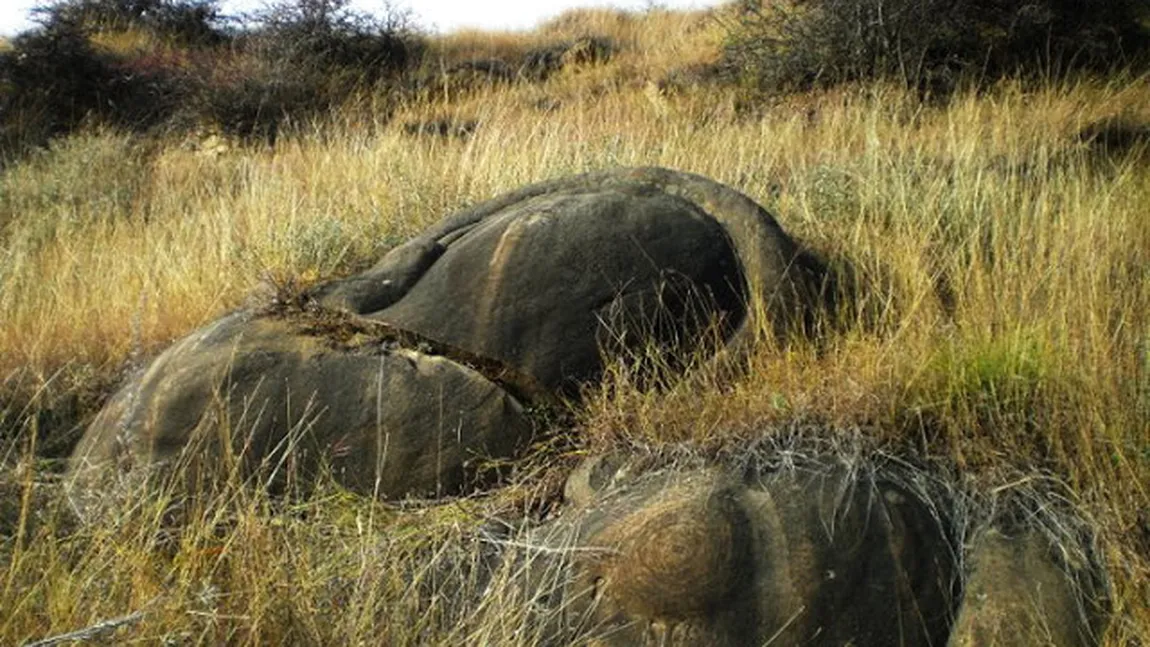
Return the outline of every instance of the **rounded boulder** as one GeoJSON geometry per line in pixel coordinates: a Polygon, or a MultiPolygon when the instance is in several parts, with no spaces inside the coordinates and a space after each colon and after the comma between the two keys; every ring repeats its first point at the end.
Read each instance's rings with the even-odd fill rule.
{"type": "Polygon", "coordinates": [[[119,391],[92,422],[73,454],[67,481],[73,503],[82,512],[107,499],[114,488],[162,479],[181,493],[195,493],[227,480],[258,483],[274,491],[298,485],[307,487],[321,471],[329,471],[336,481],[353,491],[391,499],[407,496],[433,496],[459,492],[478,477],[477,468],[485,458],[507,458],[532,435],[532,425],[521,403],[498,382],[499,375],[485,375],[461,362],[415,347],[402,347],[384,327],[321,314],[274,316],[236,312],[190,334],[161,354],[147,369],[119,391]]]}
{"type": "MultiPolygon", "coordinates": [[[[561,642],[573,632],[600,645],[734,645],[767,644],[940,645],[946,642],[954,607],[952,585],[959,573],[948,533],[924,501],[893,483],[830,468],[817,472],[742,473],[721,468],[669,469],[627,476],[630,466],[592,458],[588,468],[576,470],[567,488],[572,505],[554,521],[535,529],[523,546],[542,546],[529,568],[561,586],[547,601],[552,634],[561,642]]],[[[529,590],[543,589],[546,580],[527,583],[529,590]]]]}
{"type": "Polygon", "coordinates": [[[759,325],[783,335],[810,321],[818,305],[824,270],[782,230],[772,216],[758,204],[731,188],[701,176],[659,168],[636,168],[599,172],[535,184],[484,203],[448,218],[386,255],[368,271],[321,287],[313,294],[320,304],[388,323],[504,363],[531,376],[545,387],[571,396],[580,383],[596,379],[604,369],[603,350],[681,355],[744,345],[759,325]]]}

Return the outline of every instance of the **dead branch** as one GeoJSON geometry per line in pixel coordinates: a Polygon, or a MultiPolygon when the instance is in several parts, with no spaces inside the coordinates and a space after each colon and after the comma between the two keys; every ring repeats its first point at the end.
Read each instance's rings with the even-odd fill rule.
{"type": "Polygon", "coordinates": [[[46,638],[26,644],[22,647],[49,647],[67,642],[90,640],[112,632],[122,627],[138,623],[145,617],[142,610],[120,617],[101,621],[86,628],[63,634],[46,638]]]}

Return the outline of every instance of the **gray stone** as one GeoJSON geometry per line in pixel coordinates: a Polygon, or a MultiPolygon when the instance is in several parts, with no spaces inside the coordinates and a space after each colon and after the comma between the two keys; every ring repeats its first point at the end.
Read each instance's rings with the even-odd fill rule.
{"type": "Polygon", "coordinates": [[[941,523],[924,501],[892,483],[863,479],[842,470],[743,477],[719,469],[675,470],[621,479],[610,476],[612,462],[594,461],[574,474],[567,491],[579,493],[574,506],[534,531],[524,545],[541,546],[559,565],[535,558],[534,572],[551,574],[559,568],[567,574],[560,589],[545,602],[555,612],[552,633],[560,643],[565,632],[594,635],[598,645],[742,645],[763,644],[940,645],[946,641],[954,610],[953,592],[958,572],[954,549],[941,523]]]}
{"type": "Polygon", "coordinates": [[[571,473],[565,486],[566,506],[559,514],[516,539],[504,559],[523,576],[523,588],[536,594],[540,622],[556,644],[633,645],[947,645],[958,647],[1025,645],[1084,647],[1100,644],[1106,620],[1103,572],[1076,538],[1064,536],[1058,541],[1030,525],[1007,533],[1003,519],[978,520],[964,544],[942,512],[953,508],[950,491],[885,469],[850,470],[841,465],[814,462],[795,469],[764,471],[719,466],[653,469],[647,459],[613,454],[588,457],[571,473]]]}
{"type": "Polygon", "coordinates": [[[221,479],[256,480],[274,490],[309,485],[324,468],[350,489],[387,498],[451,494],[464,491],[476,476],[474,465],[484,457],[513,459],[534,431],[523,408],[578,394],[581,385],[602,375],[606,353],[641,354],[651,349],[672,369],[688,359],[740,353],[764,324],[784,336],[813,316],[823,270],[807,260],[766,211],[738,192],[700,176],[651,167],[602,172],[533,185],[452,216],[389,253],[367,272],[323,285],[277,312],[232,314],[180,340],[116,395],[91,425],[75,451],[68,479],[74,501],[99,500],[111,485],[163,479],[192,494],[221,479]]]}
{"type": "Polygon", "coordinates": [[[476,464],[486,457],[507,458],[531,437],[532,426],[520,402],[501,385],[460,362],[412,348],[397,348],[382,325],[302,312],[280,317],[238,312],[185,337],[158,357],[144,373],[118,392],[89,427],[73,455],[68,481],[74,503],[82,510],[101,499],[118,483],[162,478],[180,491],[197,492],[222,479],[256,479],[275,490],[294,483],[306,487],[321,469],[329,469],[338,482],[355,491],[390,498],[458,493],[474,480],[476,464]]]}
{"type": "Polygon", "coordinates": [[[393,250],[367,272],[321,287],[314,295],[321,304],[385,322],[504,363],[534,377],[543,386],[572,396],[580,383],[598,378],[603,369],[603,348],[632,353],[653,341],[656,348],[674,355],[699,352],[710,325],[717,322],[716,338],[731,351],[744,348],[763,321],[782,337],[809,323],[818,307],[824,271],[798,248],[766,211],[741,193],[701,176],[655,168],[634,168],[595,173],[531,185],[448,218],[408,243],[393,250]]]}

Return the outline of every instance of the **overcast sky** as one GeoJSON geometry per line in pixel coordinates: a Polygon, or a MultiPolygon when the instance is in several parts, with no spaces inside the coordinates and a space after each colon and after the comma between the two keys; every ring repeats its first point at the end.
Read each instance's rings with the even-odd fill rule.
{"type": "MultiPolygon", "coordinates": [[[[477,27],[487,29],[519,29],[528,28],[571,7],[580,6],[611,6],[629,9],[640,9],[654,4],[649,0],[505,0],[496,1],[472,0],[468,1],[450,0],[395,0],[393,6],[412,9],[417,25],[428,30],[449,31],[466,27],[477,27]]],[[[43,0],[0,0],[0,34],[11,35],[28,27],[27,14],[30,7],[41,4],[43,0]]],[[[717,4],[717,0],[661,0],[655,5],[673,8],[698,7],[717,4]]],[[[249,9],[264,4],[259,0],[224,0],[225,12],[249,9]]],[[[352,0],[356,7],[368,11],[381,6],[377,0],[352,0]]]]}

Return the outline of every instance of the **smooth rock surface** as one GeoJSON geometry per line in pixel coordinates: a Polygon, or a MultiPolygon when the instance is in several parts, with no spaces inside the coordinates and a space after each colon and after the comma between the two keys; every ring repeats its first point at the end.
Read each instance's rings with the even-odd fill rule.
{"type": "Polygon", "coordinates": [[[516,398],[479,372],[445,357],[393,346],[370,329],[347,322],[314,322],[306,315],[280,318],[238,312],[189,335],[160,355],[144,373],[119,392],[92,423],[73,455],[68,485],[81,510],[87,500],[98,500],[117,482],[141,476],[175,478],[190,491],[204,490],[212,479],[253,478],[276,490],[292,483],[306,485],[320,469],[330,469],[338,482],[355,491],[390,498],[437,495],[461,491],[475,475],[474,465],[485,457],[507,458],[532,435],[532,426],[516,398]]]}
{"type": "Polygon", "coordinates": [[[348,488],[388,499],[461,493],[475,476],[471,466],[483,457],[513,459],[533,432],[523,409],[578,395],[582,386],[600,377],[610,354],[621,353],[630,361],[655,352],[661,366],[677,369],[692,360],[739,354],[764,324],[783,336],[810,322],[817,308],[824,271],[785,234],[766,211],[740,193],[704,177],[655,168],[606,171],[532,185],[451,216],[388,254],[366,272],[318,286],[278,310],[231,314],[177,342],[113,397],[89,428],[74,453],[68,480],[75,500],[100,500],[107,485],[158,473],[170,482],[179,473],[187,492],[201,491],[222,475],[258,480],[272,489],[309,484],[319,470],[329,468],[348,488]]]}
{"type": "Polygon", "coordinates": [[[599,645],[752,645],[759,644],[944,645],[953,617],[957,565],[955,550],[943,527],[924,502],[892,483],[857,479],[840,471],[743,476],[713,469],[647,474],[622,482],[606,477],[603,462],[591,469],[577,470],[568,491],[581,493],[574,507],[535,531],[527,545],[543,546],[561,558],[536,561],[532,568],[540,575],[566,568],[562,589],[547,602],[556,612],[554,635],[580,630],[594,634],[599,645]],[[585,497],[598,482],[599,498],[589,502],[585,497]]]}
{"type": "Polygon", "coordinates": [[[484,203],[442,221],[417,238],[391,251],[367,272],[320,287],[314,295],[322,305],[377,319],[515,367],[549,388],[573,395],[580,383],[597,378],[603,370],[602,349],[632,351],[653,340],[661,352],[698,353],[708,325],[719,322],[716,346],[742,347],[759,324],[756,313],[769,318],[768,324],[782,336],[811,320],[818,305],[824,270],[795,244],[764,209],[737,191],[701,176],[658,168],[637,168],[599,172],[532,185],[484,203]]]}
{"type": "Polygon", "coordinates": [[[971,571],[966,583],[962,604],[949,645],[953,647],[988,647],[1026,644],[1059,647],[1085,647],[1099,644],[1103,626],[1097,582],[1085,564],[1069,564],[1060,559],[1057,547],[1037,530],[1025,530],[1009,534],[996,529],[985,529],[974,541],[970,555],[971,571]]]}

